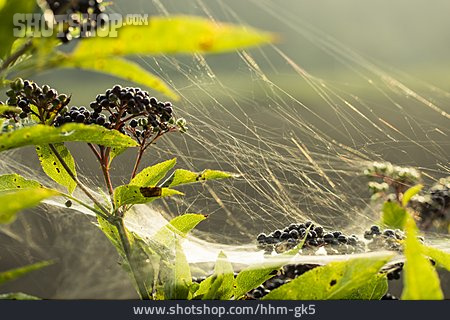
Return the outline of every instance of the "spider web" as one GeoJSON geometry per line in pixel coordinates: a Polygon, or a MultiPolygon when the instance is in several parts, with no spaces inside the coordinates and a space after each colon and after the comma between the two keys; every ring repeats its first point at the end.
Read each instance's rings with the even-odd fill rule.
{"type": "MultiPolygon", "coordinates": [[[[176,156],[180,167],[196,171],[206,168],[220,169],[240,174],[237,179],[184,187],[185,197],[165,200],[151,206],[136,206],[126,221],[130,228],[144,236],[150,236],[169,219],[186,212],[208,214],[209,218],[194,231],[184,245],[190,262],[213,262],[220,250],[224,250],[232,261],[246,263],[260,262],[263,254],[257,251],[254,241],[259,232],[269,232],[295,222],[311,220],[330,229],[359,234],[379,219],[380,207],[370,204],[366,178],[362,174],[364,166],[373,161],[390,161],[398,165],[414,166],[422,171],[425,184],[429,184],[450,173],[449,148],[450,93],[365,57],[314,26],[301,20],[288,8],[268,0],[249,0],[248,7],[277,24],[279,30],[289,30],[294,36],[276,44],[223,56],[182,56],[138,57],[137,61],[171,85],[182,99],[176,104],[177,115],[188,119],[188,133],[168,136],[147,155],[146,162],[150,164],[176,156]],[[316,72],[285,47],[283,41],[294,41],[346,71],[346,79],[337,79],[316,72]]],[[[67,211],[60,202],[51,201],[47,209],[51,214],[58,213],[59,222],[44,215],[42,221],[21,221],[21,227],[2,227],[2,233],[23,245],[4,247],[17,258],[25,253],[34,258],[52,255],[48,252],[73,251],[72,255],[83,255],[54,281],[60,284],[51,297],[97,297],[109,288],[115,294],[126,286],[123,276],[110,278],[119,268],[114,268],[99,275],[95,270],[114,263],[111,250],[104,248],[97,238],[91,238],[92,229],[75,230],[86,250],[81,251],[79,243],[68,240],[65,234],[57,236],[52,249],[39,246],[39,237],[29,232],[30,227],[45,230],[44,223],[50,224],[57,235],[73,222],[73,211],[91,214],[76,206],[67,211]],[[96,290],[88,280],[95,278],[101,289],[96,290]],[[69,270],[83,270],[83,275],[74,276],[69,270]]],[[[244,16],[228,1],[170,1],[139,1],[132,4],[118,3],[110,8],[117,13],[142,12],[164,15],[179,13],[202,15],[214,20],[245,24],[244,16]]],[[[447,250],[449,240],[443,235],[430,235],[426,239],[447,250]]],[[[325,262],[346,257],[342,256],[299,257],[307,262],[325,262]]],[[[15,164],[16,169],[30,176],[37,176],[30,168],[15,164]]],[[[93,172],[82,178],[92,186],[96,186],[93,172]]],[[[119,179],[129,176],[118,169],[113,174],[119,179]]],[[[10,161],[4,157],[6,168],[11,168],[10,161]]],[[[123,297],[129,297],[132,291],[124,290],[123,297]]]]}

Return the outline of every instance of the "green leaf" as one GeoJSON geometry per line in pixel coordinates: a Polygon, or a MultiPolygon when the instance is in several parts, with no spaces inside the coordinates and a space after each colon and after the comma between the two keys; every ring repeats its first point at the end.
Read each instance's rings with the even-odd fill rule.
{"type": "Polygon", "coordinates": [[[38,182],[34,180],[29,180],[17,174],[9,174],[7,175],[1,175],[0,178],[0,191],[13,190],[21,189],[34,188],[40,188],[41,184],[38,182]]]}
{"type": "Polygon", "coordinates": [[[100,216],[97,215],[97,218],[98,226],[100,229],[110,241],[116,249],[120,255],[124,258],[125,256],[124,250],[122,245],[120,241],[120,238],[119,233],[116,226],[112,224],[111,223],[100,216]]]}
{"type": "Polygon", "coordinates": [[[178,101],[178,95],[172,90],[169,87],[163,80],[147,71],[136,63],[122,58],[114,57],[98,58],[97,56],[95,59],[84,57],[72,57],[70,56],[64,60],[63,67],[70,67],[101,72],[134,82],[138,84],[143,85],[160,92],[173,99],[178,101]]]}
{"type": "Polygon", "coordinates": [[[167,224],[158,231],[153,237],[154,240],[164,244],[168,245],[173,238],[174,234],[179,236],[183,238],[202,221],[206,219],[206,216],[199,214],[191,214],[187,213],[177,217],[173,219],[167,224]]]}
{"type": "Polygon", "coordinates": [[[22,267],[9,270],[8,271],[0,272],[0,284],[2,284],[8,281],[11,281],[16,279],[30,272],[41,269],[52,264],[52,262],[48,261],[42,261],[44,262],[40,262],[22,267]]]}
{"type": "Polygon", "coordinates": [[[423,253],[427,256],[434,260],[437,264],[437,265],[446,269],[450,272],[450,254],[439,249],[428,246],[423,246],[423,253]]]}
{"type": "Polygon", "coordinates": [[[0,58],[2,58],[9,54],[13,43],[15,39],[13,32],[14,25],[13,21],[13,17],[15,13],[21,13],[23,14],[32,13],[36,5],[36,0],[23,0],[19,1],[13,0],[7,0],[1,8],[0,6],[0,30],[3,30],[0,33],[0,58]]]}
{"type": "Polygon", "coordinates": [[[181,169],[177,169],[163,184],[164,187],[174,187],[180,185],[212,180],[224,179],[233,177],[233,174],[226,172],[214,170],[210,170],[208,169],[201,172],[200,173],[192,172],[188,170],[181,169]]]}
{"type": "Polygon", "coordinates": [[[44,188],[35,188],[33,189],[23,189],[11,191],[4,192],[0,193],[0,224],[10,223],[14,221],[17,213],[22,210],[33,207],[39,204],[41,201],[53,196],[60,194],[57,191],[44,188]]]}
{"type": "Polygon", "coordinates": [[[110,152],[109,159],[109,164],[111,164],[113,160],[114,159],[128,149],[128,147],[112,147],[110,152]]]}
{"type": "Polygon", "coordinates": [[[300,251],[304,244],[310,228],[309,226],[306,231],[303,239],[298,243],[296,247],[284,253],[278,257],[275,261],[271,261],[256,265],[251,265],[247,267],[240,271],[236,278],[236,286],[234,294],[236,300],[244,295],[248,292],[257,287],[266,281],[273,277],[273,272],[279,269],[286,264],[300,251]]]}
{"type": "Polygon", "coordinates": [[[376,274],[368,280],[361,284],[361,286],[354,290],[347,298],[349,300],[379,300],[387,293],[388,289],[388,282],[386,274],[376,274]]]}
{"type": "Polygon", "coordinates": [[[317,300],[340,299],[349,299],[355,296],[355,291],[361,290],[361,286],[372,279],[379,271],[384,264],[389,260],[391,256],[382,255],[369,258],[358,258],[340,262],[333,262],[321,267],[314,268],[288,283],[272,291],[262,299],[264,300],[317,300]]]}
{"type": "Polygon", "coordinates": [[[23,293],[20,292],[16,293],[12,293],[0,294],[0,300],[41,300],[40,298],[30,295],[23,293]]]}
{"type": "Polygon", "coordinates": [[[124,205],[141,204],[148,203],[153,201],[159,198],[177,195],[183,195],[183,193],[173,189],[156,187],[142,187],[131,185],[123,185],[118,187],[114,191],[114,202],[116,207],[120,207],[124,205]]]}
{"type": "Polygon", "coordinates": [[[140,172],[131,180],[130,185],[133,185],[141,187],[152,187],[156,186],[161,179],[175,166],[176,162],[176,158],[165,161],[144,169],[140,172]]]}
{"type": "Polygon", "coordinates": [[[71,141],[82,141],[107,146],[132,147],[137,146],[136,142],[128,136],[122,134],[115,130],[109,130],[103,127],[96,125],[87,125],[72,123],[58,128],[42,125],[38,125],[22,128],[11,132],[0,134],[0,151],[31,145],[53,144],[71,141]]]}
{"type": "MultiPolygon", "coordinates": [[[[49,145],[37,145],[36,148],[36,152],[40,161],[43,171],[52,179],[59,184],[67,188],[69,194],[72,194],[75,189],[77,184],[71,177],[65,169],[62,164],[51,149],[49,145]]],[[[71,171],[76,177],[76,172],[75,161],[69,150],[62,143],[54,144],[54,146],[61,157],[67,165],[71,171]]]]}
{"type": "Polygon", "coordinates": [[[387,226],[392,228],[399,229],[403,229],[407,218],[408,214],[405,208],[403,208],[397,203],[393,201],[386,201],[383,206],[382,211],[382,223],[387,226]]]}
{"type": "Polygon", "coordinates": [[[214,273],[210,276],[200,283],[199,289],[196,291],[195,296],[204,300],[229,300],[233,296],[234,284],[234,272],[233,268],[231,264],[228,260],[226,255],[222,252],[220,252],[215,265],[214,273]]]}
{"type": "Polygon", "coordinates": [[[423,255],[424,251],[422,245],[417,238],[417,227],[412,217],[409,216],[406,223],[406,236],[404,252],[406,260],[404,267],[404,286],[401,298],[403,300],[440,300],[444,298],[437,272],[428,259],[423,255]]]}
{"type": "Polygon", "coordinates": [[[178,240],[176,240],[175,245],[175,255],[170,267],[161,269],[160,277],[161,277],[164,284],[164,289],[165,299],[174,300],[184,300],[188,298],[190,292],[189,288],[192,283],[192,278],[189,265],[187,261],[186,257],[178,240]]]}
{"type": "Polygon", "coordinates": [[[252,28],[216,22],[205,18],[184,16],[157,17],[153,16],[148,26],[138,26],[128,25],[121,28],[118,32],[118,37],[95,37],[81,40],[71,56],[76,59],[85,58],[126,55],[135,54],[144,54],[153,55],[157,54],[194,53],[215,53],[229,51],[271,42],[274,38],[272,34],[262,32],[252,28]]]}
{"type": "Polygon", "coordinates": [[[15,113],[17,114],[22,112],[22,110],[20,108],[12,106],[0,105],[0,115],[4,115],[3,114],[8,112],[9,113],[15,113]]]}
{"type": "Polygon", "coordinates": [[[412,187],[405,191],[404,195],[403,193],[402,204],[405,208],[411,199],[413,197],[421,191],[423,187],[423,185],[419,184],[412,187]]]}

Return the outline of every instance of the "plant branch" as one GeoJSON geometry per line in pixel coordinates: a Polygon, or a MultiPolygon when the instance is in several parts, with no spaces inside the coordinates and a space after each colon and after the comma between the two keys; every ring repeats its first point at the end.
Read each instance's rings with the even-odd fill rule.
{"type": "Polygon", "coordinates": [[[128,236],[124,221],[122,217],[115,219],[114,223],[117,228],[125,255],[129,265],[131,273],[138,289],[138,292],[142,300],[150,300],[151,297],[143,281],[139,281],[137,272],[135,268],[131,245],[128,236]]]}
{"type": "Polygon", "coordinates": [[[78,179],[72,171],[56,149],[53,144],[49,144],[50,148],[62,165],[71,178],[75,181],[81,190],[85,193],[87,197],[93,201],[101,211],[105,213],[106,216],[110,216],[108,211],[89,191],[78,179]]]}
{"type": "Polygon", "coordinates": [[[96,214],[100,216],[104,219],[108,219],[108,215],[107,217],[102,211],[100,211],[95,208],[90,206],[81,200],[74,197],[70,195],[65,193],[61,193],[61,195],[67,198],[76,202],[81,205],[90,210],[96,214]]]}
{"type": "Polygon", "coordinates": [[[102,171],[107,188],[113,204],[114,206],[113,200],[114,190],[112,184],[110,175],[109,170],[109,154],[110,148],[106,148],[102,146],[99,148],[101,149],[100,156],[100,162],[102,171]]]}
{"type": "Polygon", "coordinates": [[[101,158],[100,154],[96,148],[94,147],[92,143],[87,143],[90,148],[93,152],[99,162],[101,162],[101,158]]]}

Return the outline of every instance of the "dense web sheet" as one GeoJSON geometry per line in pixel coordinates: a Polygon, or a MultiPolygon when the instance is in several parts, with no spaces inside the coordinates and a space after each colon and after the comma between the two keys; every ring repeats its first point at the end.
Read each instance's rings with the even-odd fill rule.
{"type": "MultiPolygon", "coordinates": [[[[391,69],[382,67],[314,27],[300,20],[287,9],[277,5],[277,1],[255,0],[248,2],[252,9],[270,16],[287,29],[293,31],[304,46],[311,46],[347,71],[348,79],[336,80],[310,73],[296,58],[291,56],[278,44],[221,57],[182,56],[138,57],[140,63],[168,82],[182,98],[177,105],[177,113],[188,120],[189,131],[185,134],[167,137],[147,157],[148,163],[177,155],[179,167],[197,171],[207,168],[218,168],[240,174],[238,179],[184,188],[185,197],[165,200],[151,206],[137,206],[126,222],[131,229],[147,237],[172,217],[185,212],[209,213],[207,221],[201,224],[184,245],[191,262],[214,261],[219,251],[224,250],[234,262],[248,263],[261,261],[263,254],[257,251],[254,240],[258,232],[269,232],[293,222],[311,220],[330,229],[339,229],[358,234],[379,218],[379,205],[370,204],[365,178],[362,173],[364,166],[373,161],[390,161],[396,164],[418,167],[422,171],[425,184],[431,184],[441,177],[449,175],[450,93],[391,69]],[[220,72],[227,69],[213,64],[221,59],[227,60],[233,72],[220,72]]],[[[195,1],[196,12],[186,9],[188,13],[204,15],[212,19],[246,23],[227,1],[217,1],[212,8],[207,1],[195,1]]],[[[138,1],[141,11],[165,15],[173,12],[160,1],[143,1],[138,1]]],[[[9,227],[2,230],[10,237],[39,248],[33,239],[19,236],[9,227]]],[[[429,234],[428,240],[448,250],[448,238],[443,235],[429,234]]],[[[307,262],[327,262],[344,256],[299,257],[307,262]]],[[[113,5],[113,11],[127,13],[127,6],[113,5]]],[[[63,214],[70,215],[75,211],[90,214],[75,206],[63,214]]],[[[49,211],[63,204],[51,201],[49,211]]]]}

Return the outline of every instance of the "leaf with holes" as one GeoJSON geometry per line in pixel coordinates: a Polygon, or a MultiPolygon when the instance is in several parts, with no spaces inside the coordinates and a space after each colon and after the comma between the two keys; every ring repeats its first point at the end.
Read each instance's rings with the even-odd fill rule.
{"type": "Polygon", "coordinates": [[[215,266],[214,273],[210,276],[200,283],[199,289],[195,293],[195,297],[200,298],[204,300],[229,300],[233,296],[234,284],[234,272],[233,268],[231,264],[228,260],[226,255],[222,252],[220,252],[217,259],[215,266]],[[218,282],[221,284],[217,286],[213,284],[218,282]]]}
{"type": "Polygon", "coordinates": [[[273,42],[274,35],[245,26],[236,26],[231,24],[221,23],[204,18],[197,17],[181,16],[159,17],[155,15],[147,26],[138,26],[128,25],[121,28],[117,37],[92,37],[80,42],[72,54],[71,59],[96,59],[107,56],[116,56],[136,54],[146,54],[151,55],[183,53],[191,54],[196,53],[213,53],[231,51],[238,49],[273,42]]]}
{"type": "Polygon", "coordinates": [[[155,187],[142,187],[130,185],[124,185],[117,187],[114,191],[114,202],[117,208],[125,205],[142,204],[151,202],[159,198],[177,195],[182,195],[184,194],[174,189],[155,187]]]}
{"type": "Polygon", "coordinates": [[[413,218],[409,216],[406,223],[406,238],[404,248],[404,252],[406,260],[403,270],[404,270],[404,286],[401,298],[403,300],[440,300],[444,298],[437,272],[430,262],[424,254],[423,246],[417,238],[417,227],[413,218]]]}
{"type": "Polygon", "coordinates": [[[312,300],[345,299],[354,299],[356,291],[360,290],[362,285],[369,281],[378,273],[381,268],[392,256],[380,255],[379,256],[368,258],[358,258],[340,262],[333,262],[321,267],[314,268],[288,283],[272,291],[262,299],[266,300],[312,300]]]}
{"type": "Polygon", "coordinates": [[[144,169],[140,172],[131,180],[130,185],[133,185],[143,187],[152,187],[156,186],[161,179],[175,166],[176,162],[176,158],[165,161],[144,169]]]}
{"type": "MultiPolygon", "coordinates": [[[[51,149],[49,145],[37,145],[36,148],[36,152],[40,161],[43,171],[52,179],[59,184],[67,188],[69,194],[72,194],[75,189],[77,184],[65,169],[62,164],[51,149]]],[[[76,176],[76,172],[75,161],[69,150],[65,146],[64,144],[60,143],[53,145],[58,153],[74,175],[76,176]]]]}
{"type": "Polygon", "coordinates": [[[8,174],[6,175],[1,175],[0,178],[0,191],[13,190],[19,189],[36,188],[40,188],[41,186],[42,185],[38,182],[34,180],[29,180],[17,174],[8,174]]]}
{"type": "Polygon", "coordinates": [[[201,172],[200,173],[182,169],[177,169],[163,184],[164,187],[175,187],[175,186],[205,181],[210,180],[216,180],[230,178],[234,176],[233,174],[226,172],[214,170],[210,170],[208,169],[201,172]]]}
{"type": "Polygon", "coordinates": [[[115,76],[119,78],[125,79],[158,91],[175,100],[178,100],[178,95],[161,79],[140,66],[136,63],[122,58],[114,57],[108,57],[104,58],[98,57],[95,59],[86,59],[86,57],[77,58],[77,57],[70,56],[63,60],[62,67],[76,68],[100,72],[115,76]]]}
{"type": "Polygon", "coordinates": [[[23,189],[11,191],[5,191],[0,193],[0,224],[5,223],[10,223],[14,221],[18,212],[25,209],[33,207],[37,205],[42,201],[53,196],[60,195],[57,191],[44,188],[32,188],[28,189],[23,189]]]}
{"type": "Polygon", "coordinates": [[[52,262],[50,261],[42,261],[44,262],[40,262],[22,267],[9,270],[2,272],[0,272],[0,284],[2,284],[8,281],[11,281],[23,276],[24,275],[30,272],[38,270],[48,266],[52,264],[52,262]]]}
{"type": "Polygon", "coordinates": [[[407,213],[406,209],[402,207],[397,203],[393,201],[387,201],[383,204],[382,213],[382,223],[387,226],[391,228],[398,229],[403,229],[405,224],[408,213],[407,213]]]}
{"type": "Polygon", "coordinates": [[[31,145],[53,144],[71,141],[79,141],[88,142],[105,146],[130,147],[138,146],[136,142],[128,136],[122,134],[115,130],[109,130],[101,126],[95,125],[86,125],[74,123],[70,123],[58,128],[42,125],[37,125],[23,128],[10,132],[0,134],[0,152],[11,149],[31,145]]]}

